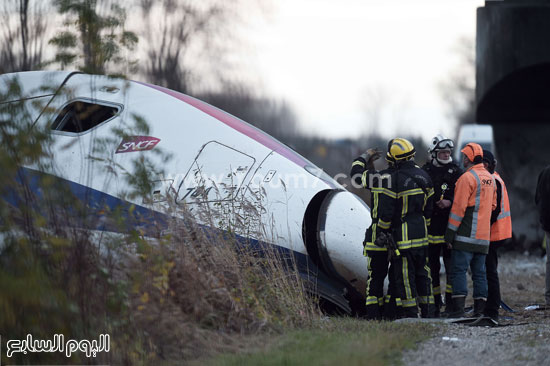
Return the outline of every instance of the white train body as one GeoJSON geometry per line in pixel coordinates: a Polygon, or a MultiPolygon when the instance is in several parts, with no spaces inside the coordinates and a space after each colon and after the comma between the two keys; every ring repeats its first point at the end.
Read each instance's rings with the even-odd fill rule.
{"type": "MultiPolygon", "coordinates": [[[[279,246],[293,253],[318,275],[320,297],[349,312],[350,290],[363,297],[367,277],[366,262],[362,254],[363,235],[371,220],[369,209],[358,197],[346,191],[334,180],[297,153],[260,130],[208,104],[178,92],[143,83],[70,72],[26,72],[0,76],[2,88],[15,77],[23,88],[20,100],[24,100],[36,125],[49,128],[52,134],[55,169],[41,173],[52,174],[99,197],[104,196],[114,200],[128,200],[142,210],[163,213],[170,207],[201,205],[225,208],[224,223],[235,222],[235,215],[246,215],[243,202],[255,203],[257,211],[250,223],[263,229],[237,232],[242,237],[279,246]],[[148,197],[127,198],[128,187],[122,172],[131,172],[136,158],[147,157],[162,174],[154,177],[154,186],[148,197]],[[73,109],[83,105],[97,115],[75,125],[73,109]],[[137,133],[135,127],[136,117],[146,122],[148,128],[137,133]],[[167,161],[159,151],[172,156],[167,161]],[[110,169],[104,168],[108,160],[110,169]],[[40,87],[50,85],[49,90],[40,87]]],[[[34,171],[39,167],[28,166],[34,171]]]]}

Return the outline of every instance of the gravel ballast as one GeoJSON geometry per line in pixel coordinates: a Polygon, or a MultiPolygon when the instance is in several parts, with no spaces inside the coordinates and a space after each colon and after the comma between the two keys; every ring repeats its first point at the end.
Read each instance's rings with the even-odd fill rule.
{"type": "MultiPolygon", "coordinates": [[[[412,366],[434,366],[438,365],[453,366],[465,365],[469,366],[478,365],[550,365],[550,310],[544,310],[545,258],[519,254],[507,254],[499,256],[499,269],[502,298],[505,303],[517,311],[513,313],[500,310],[501,319],[499,327],[476,327],[447,323],[442,320],[436,320],[431,323],[435,329],[434,336],[420,344],[414,349],[404,352],[402,360],[403,365],[412,366]],[[537,306],[529,306],[539,304],[539,309],[533,309],[537,306]]],[[[471,287],[466,306],[472,305],[471,287]]]]}

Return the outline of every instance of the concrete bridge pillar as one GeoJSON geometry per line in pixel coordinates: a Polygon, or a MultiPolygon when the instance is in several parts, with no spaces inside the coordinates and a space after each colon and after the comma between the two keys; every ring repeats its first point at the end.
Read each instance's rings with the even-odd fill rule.
{"type": "Polygon", "coordinates": [[[478,123],[488,123],[494,126],[496,153],[500,161],[497,170],[501,171],[508,186],[511,200],[514,232],[517,242],[527,248],[542,238],[542,232],[539,226],[534,201],[534,195],[538,174],[542,168],[550,163],[550,113],[550,0],[506,0],[502,1],[486,1],[484,6],[477,9],[476,68],[476,118],[478,123]]]}

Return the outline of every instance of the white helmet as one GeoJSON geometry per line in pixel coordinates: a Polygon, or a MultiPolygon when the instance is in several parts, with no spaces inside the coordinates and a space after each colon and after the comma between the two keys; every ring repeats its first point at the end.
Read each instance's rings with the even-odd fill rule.
{"type": "Polygon", "coordinates": [[[445,165],[452,162],[452,157],[450,156],[447,160],[442,160],[438,158],[438,152],[444,150],[449,150],[451,154],[454,147],[454,144],[452,140],[447,138],[440,134],[437,134],[432,140],[428,151],[431,155],[433,161],[434,159],[441,165],[445,165]]]}

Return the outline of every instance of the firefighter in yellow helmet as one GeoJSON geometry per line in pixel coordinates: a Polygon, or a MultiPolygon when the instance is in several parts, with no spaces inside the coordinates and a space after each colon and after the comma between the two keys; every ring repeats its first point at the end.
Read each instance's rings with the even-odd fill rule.
{"type": "Polygon", "coordinates": [[[389,236],[396,246],[398,255],[392,256],[392,265],[395,279],[395,283],[392,289],[396,302],[402,304],[402,317],[418,317],[418,305],[422,317],[433,317],[434,303],[430,273],[428,265],[428,247],[427,226],[430,222],[433,206],[433,189],[432,182],[428,174],[415,164],[414,159],[416,151],[411,142],[403,138],[391,139],[388,145],[388,158],[394,163],[394,169],[389,173],[391,178],[387,188],[383,187],[379,196],[377,208],[378,221],[377,232],[378,237],[389,236]]]}

